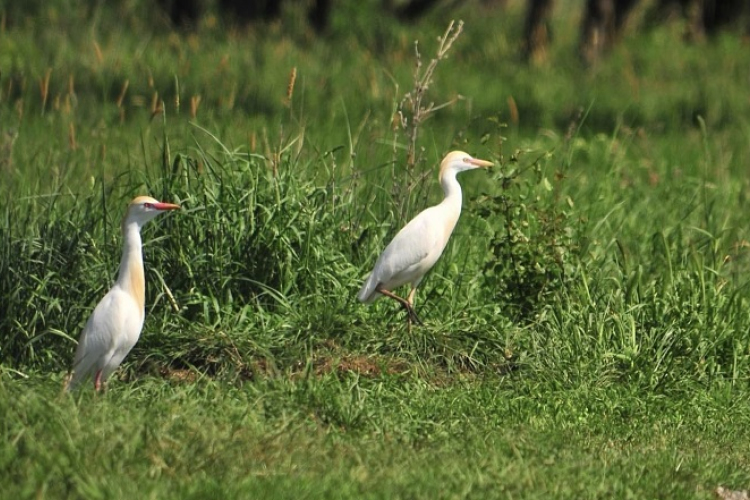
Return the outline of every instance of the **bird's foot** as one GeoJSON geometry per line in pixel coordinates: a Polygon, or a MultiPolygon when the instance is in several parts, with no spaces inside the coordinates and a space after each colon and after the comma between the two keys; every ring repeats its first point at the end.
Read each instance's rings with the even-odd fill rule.
{"type": "Polygon", "coordinates": [[[407,305],[406,307],[408,314],[408,320],[409,324],[414,323],[415,323],[420,326],[423,326],[424,324],[417,315],[412,305],[407,305]]]}

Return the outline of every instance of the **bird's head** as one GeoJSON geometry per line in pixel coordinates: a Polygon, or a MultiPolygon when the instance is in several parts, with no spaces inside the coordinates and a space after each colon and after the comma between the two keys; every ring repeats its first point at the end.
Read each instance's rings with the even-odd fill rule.
{"type": "Polygon", "coordinates": [[[463,171],[472,169],[488,167],[493,165],[493,163],[488,161],[475,158],[465,152],[459,151],[454,151],[447,154],[441,163],[439,178],[442,181],[443,176],[449,172],[456,174],[463,171]]]}
{"type": "Polygon", "coordinates": [[[129,203],[127,211],[123,220],[123,229],[129,223],[135,222],[140,227],[158,215],[167,211],[180,209],[180,206],[175,204],[162,202],[148,196],[138,196],[129,203]]]}

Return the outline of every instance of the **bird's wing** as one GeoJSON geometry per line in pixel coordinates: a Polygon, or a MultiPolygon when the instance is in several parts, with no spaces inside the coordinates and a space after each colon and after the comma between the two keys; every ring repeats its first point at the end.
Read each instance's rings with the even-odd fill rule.
{"type": "Polygon", "coordinates": [[[75,388],[79,383],[93,375],[102,357],[111,349],[116,326],[112,324],[112,312],[115,307],[116,299],[116,293],[114,289],[108,292],[100,301],[89,318],[79,338],[73,364],[73,376],[68,385],[69,390],[75,388]]]}
{"type": "Polygon", "coordinates": [[[144,312],[133,298],[127,293],[127,298],[122,302],[119,312],[121,316],[120,321],[122,326],[119,334],[115,339],[112,353],[110,358],[106,360],[102,375],[102,381],[106,381],[110,374],[115,371],[137,342],[139,338],[143,325],[144,319],[144,312]]]}
{"type": "Polygon", "coordinates": [[[117,348],[123,333],[133,329],[132,325],[134,318],[142,323],[142,316],[133,318],[134,300],[125,292],[115,285],[102,299],[97,305],[82,331],[76,351],[73,366],[73,376],[68,387],[72,389],[81,382],[94,374],[97,370],[101,369],[117,348]]]}
{"type": "Polygon", "coordinates": [[[420,213],[399,231],[380,256],[370,276],[363,286],[358,295],[360,301],[369,302],[378,297],[375,290],[379,284],[390,290],[410,282],[417,282],[437,260],[444,246],[441,241],[441,228],[432,221],[435,210],[433,206],[420,213]]]}

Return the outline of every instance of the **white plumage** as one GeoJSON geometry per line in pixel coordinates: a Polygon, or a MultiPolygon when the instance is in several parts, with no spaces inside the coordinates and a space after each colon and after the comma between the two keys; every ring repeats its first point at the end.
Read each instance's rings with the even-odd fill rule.
{"type": "Polygon", "coordinates": [[[440,257],[454,229],[460,215],[462,202],[462,190],[455,176],[460,172],[472,169],[491,166],[491,162],[474,158],[462,151],[455,151],[448,154],[441,162],[439,178],[445,197],[440,204],[426,209],[420,213],[401,229],[379,257],[372,272],[363,285],[358,294],[358,299],[365,303],[371,303],[384,295],[396,300],[407,309],[409,324],[413,321],[421,323],[413,308],[413,299],[418,285],[440,257]],[[394,294],[393,290],[405,284],[411,284],[411,289],[406,300],[394,294]]]}
{"type": "Polygon", "coordinates": [[[141,196],[131,200],[122,222],[123,250],[117,281],[96,307],[81,333],[75,355],[73,366],[73,372],[66,389],[71,390],[90,377],[94,378],[95,389],[100,390],[107,379],[117,368],[138,340],[142,329],[145,315],[145,282],[140,231],[144,224],[165,211],[180,209],[178,205],[160,202],[151,197],[141,196]]]}

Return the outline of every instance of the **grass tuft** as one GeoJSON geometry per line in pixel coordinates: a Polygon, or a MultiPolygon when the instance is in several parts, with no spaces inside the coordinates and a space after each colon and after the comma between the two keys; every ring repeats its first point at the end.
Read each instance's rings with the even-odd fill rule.
{"type": "Polygon", "coordinates": [[[416,25],[399,25],[374,6],[336,3],[328,39],[314,39],[302,25],[304,5],[287,5],[278,24],[228,28],[210,5],[194,31],[173,31],[151,2],[98,3],[51,0],[0,5],[0,416],[0,478],[7,498],[336,497],[711,498],[719,485],[739,492],[749,486],[750,314],[747,158],[750,152],[746,71],[740,38],[731,35],[703,44],[682,44],[672,24],[629,36],[592,72],[582,71],[568,42],[577,38],[577,17],[560,11],[548,65],[531,69],[515,63],[524,4],[512,1],[505,7],[453,6],[458,23],[445,27],[442,6],[416,25]],[[128,201],[139,193],[178,203],[184,208],[143,228],[148,303],[143,335],[104,394],[61,392],[81,327],[114,278],[121,251],[119,222],[128,201]],[[494,170],[463,174],[464,211],[444,255],[421,286],[416,305],[426,325],[407,331],[402,310],[388,300],[363,308],[355,292],[386,241],[421,208],[441,200],[435,164],[450,149],[462,149],[496,162],[494,170]]]}

